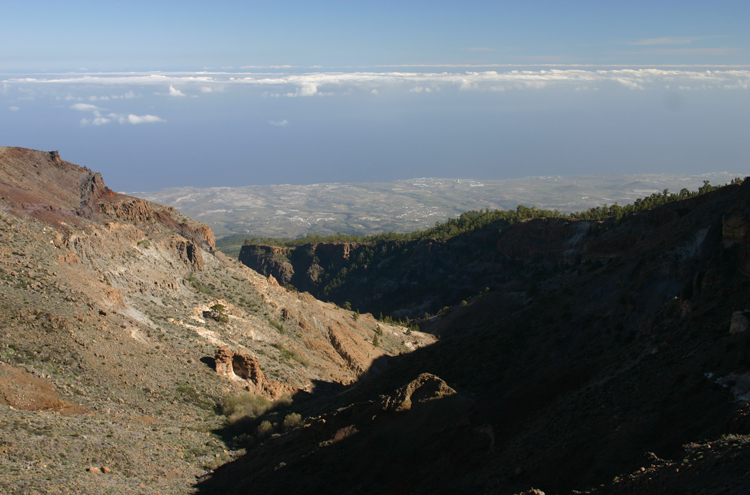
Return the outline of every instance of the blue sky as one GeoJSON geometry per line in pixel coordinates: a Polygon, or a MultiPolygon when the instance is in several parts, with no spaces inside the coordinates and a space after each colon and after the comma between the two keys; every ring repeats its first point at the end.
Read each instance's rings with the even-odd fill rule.
{"type": "Polygon", "coordinates": [[[534,175],[571,175],[593,173],[750,171],[750,123],[750,2],[527,2],[190,2],[143,2],[3,1],[0,29],[0,144],[59,150],[63,158],[102,172],[108,184],[118,190],[149,190],[172,186],[222,186],[279,183],[386,181],[423,176],[498,179],[534,175]]]}

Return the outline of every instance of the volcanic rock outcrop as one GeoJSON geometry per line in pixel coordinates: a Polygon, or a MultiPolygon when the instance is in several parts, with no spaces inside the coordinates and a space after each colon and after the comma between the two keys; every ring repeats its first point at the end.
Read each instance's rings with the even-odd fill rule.
{"type": "Polygon", "coordinates": [[[268,381],[262,371],[259,361],[253,357],[231,352],[225,347],[221,347],[216,351],[214,359],[216,371],[218,375],[240,382],[247,388],[248,392],[266,397],[271,399],[275,399],[287,395],[291,395],[299,390],[279,382],[268,381]]]}

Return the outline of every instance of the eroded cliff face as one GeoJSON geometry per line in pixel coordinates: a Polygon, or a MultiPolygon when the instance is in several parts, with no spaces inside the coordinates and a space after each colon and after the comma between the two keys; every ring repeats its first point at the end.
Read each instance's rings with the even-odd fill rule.
{"type": "MultiPolygon", "coordinates": [[[[45,461],[51,470],[45,486],[79,486],[82,492],[97,492],[101,483],[85,469],[106,467],[119,476],[133,473],[114,487],[124,493],[141,483],[163,493],[185,493],[210,462],[221,462],[233,457],[222,442],[204,432],[222,427],[222,418],[215,415],[224,397],[247,391],[273,399],[285,395],[304,395],[323,384],[339,387],[356,381],[362,374],[384,369],[389,357],[434,342],[435,338],[377,322],[371,315],[355,315],[302,293],[292,292],[214,250],[214,235],[208,227],[185,217],[173,209],[110,191],[98,174],[62,160],[57,153],[0,147],[0,323],[3,337],[0,346],[0,409],[0,441],[5,465],[20,466],[31,456],[38,460],[57,455],[56,446],[67,456],[64,463],[45,461]],[[215,358],[220,347],[231,357],[233,374],[216,372],[215,358]],[[29,440],[27,430],[13,424],[27,424],[29,431],[69,432],[55,438],[52,448],[44,435],[29,440]],[[72,413],[75,419],[49,415],[31,418],[25,408],[72,413]],[[23,390],[9,386],[7,376],[23,377],[23,390]],[[334,328],[340,339],[332,343],[329,328],[334,328]],[[28,406],[19,397],[34,398],[28,406]],[[379,327],[379,345],[373,342],[379,327]]],[[[36,472],[20,469],[0,470],[0,491],[19,492],[32,485],[41,490],[36,472]]]]}
{"type": "Polygon", "coordinates": [[[255,245],[253,247],[243,248],[240,254],[239,259],[242,263],[256,271],[267,276],[272,276],[282,285],[288,285],[292,281],[294,274],[294,267],[288,260],[289,249],[273,246],[255,245]]]}
{"type": "MultiPolygon", "coordinates": [[[[614,220],[596,221],[555,218],[528,219],[511,225],[501,222],[444,240],[430,239],[419,241],[398,240],[369,243],[313,243],[291,248],[251,245],[243,246],[239,260],[261,273],[274,275],[282,285],[291,284],[320,298],[343,304],[347,302],[363,311],[381,312],[399,317],[421,318],[426,313],[433,315],[445,307],[452,307],[490,289],[508,309],[520,307],[539,295],[540,291],[553,291],[589,271],[637,253],[656,253],[664,247],[663,233],[685,228],[683,217],[705,204],[716,200],[722,193],[715,191],[633,215],[620,222],[614,220]]],[[[703,246],[712,246],[719,232],[705,221],[701,225],[691,224],[693,236],[674,249],[673,256],[677,262],[683,258],[697,255],[703,246]]],[[[740,214],[732,213],[726,219],[728,231],[741,233],[746,222],[740,214]]]]}

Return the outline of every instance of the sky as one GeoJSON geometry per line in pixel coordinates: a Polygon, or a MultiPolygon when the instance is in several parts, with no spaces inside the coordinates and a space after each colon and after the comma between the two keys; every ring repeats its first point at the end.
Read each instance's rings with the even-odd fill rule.
{"type": "Polygon", "coordinates": [[[750,173],[750,1],[631,1],[285,1],[273,2],[219,1],[3,1],[0,19],[0,145],[59,151],[64,159],[101,172],[108,186],[119,191],[147,191],[170,187],[342,182],[386,182],[417,177],[503,179],[532,176],[619,173],[704,173],[722,171],[750,173]]]}

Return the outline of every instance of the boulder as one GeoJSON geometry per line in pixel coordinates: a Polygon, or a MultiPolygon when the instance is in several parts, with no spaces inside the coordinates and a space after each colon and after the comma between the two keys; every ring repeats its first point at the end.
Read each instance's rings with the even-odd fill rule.
{"type": "Polygon", "coordinates": [[[383,410],[397,412],[410,410],[413,403],[425,402],[430,400],[437,399],[456,394],[456,391],[446,384],[446,382],[436,376],[429,373],[423,373],[414,380],[408,384],[400,388],[392,395],[382,397],[380,404],[383,410]]]}

